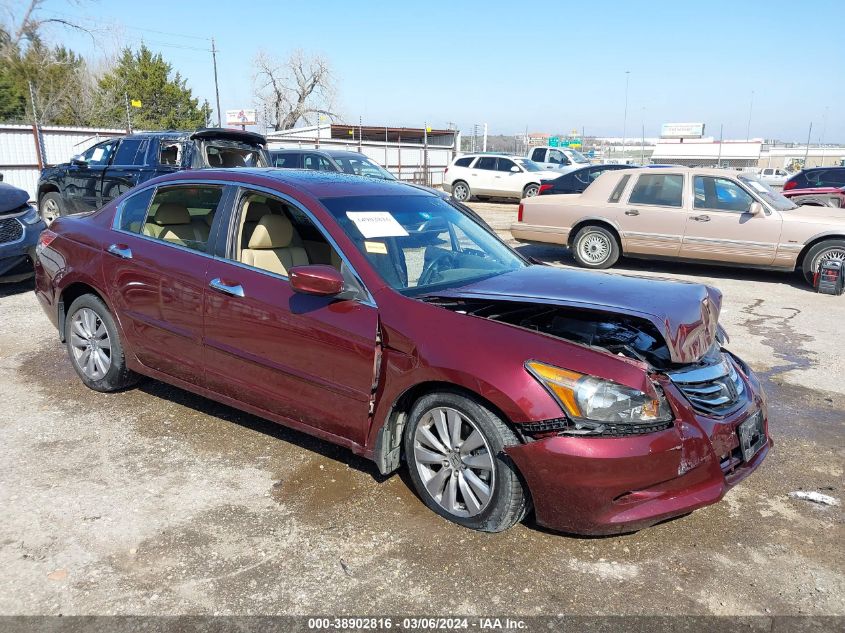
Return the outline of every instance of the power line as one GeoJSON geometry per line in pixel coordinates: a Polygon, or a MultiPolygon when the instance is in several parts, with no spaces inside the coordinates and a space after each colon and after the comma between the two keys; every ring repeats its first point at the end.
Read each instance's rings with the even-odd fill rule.
{"type": "MultiPolygon", "coordinates": [[[[139,27],[129,26],[121,23],[117,23],[121,28],[129,30],[154,33],[171,37],[179,37],[198,40],[208,41],[209,38],[201,36],[191,35],[180,33],[175,33],[158,30],[139,27]]],[[[43,10],[47,13],[64,18],[86,21],[106,27],[114,27],[116,23],[104,20],[100,20],[86,16],[81,18],[77,15],[65,13],[53,10],[43,10]]],[[[200,50],[207,50],[205,49],[197,49],[200,50]]]]}

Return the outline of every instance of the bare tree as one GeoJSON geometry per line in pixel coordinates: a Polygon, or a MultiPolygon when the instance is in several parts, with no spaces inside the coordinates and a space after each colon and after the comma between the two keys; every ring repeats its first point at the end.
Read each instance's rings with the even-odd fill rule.
{"type": "Polygon", "coordinates": [[[334,79],[328,62],[320,56],[310,56],[297,49],[286,60],[281,61],[260,50],[255,59],[254,89],[256,98],[262,102],[271,113],[272,125],[276,131],[293,128],[301,119],[309,124],[317,122],[320,113],[334,119],[337,115],[331,111],[334,97],[334,79]]]}
{"type": "Polygon", "coordinates": [[[4,7],[7,15],[3,25],[0,29],[0,56],[7,56],[19,50],[24,43],[31,43],[39,40],[44,27],[48,25],[59,25],[91,34],[88,29],[70,20],[59,17],[46,17],[41,15],[41,10],[45,0],[30,0],[28,4],[22,5],[23,9],[18,16],[7,6],[4,7]]]}

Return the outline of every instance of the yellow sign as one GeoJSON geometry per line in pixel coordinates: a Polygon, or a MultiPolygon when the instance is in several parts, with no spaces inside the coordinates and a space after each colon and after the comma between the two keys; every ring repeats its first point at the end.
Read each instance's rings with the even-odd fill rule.
{"type": "Polygon", "coordinates": [[[138,100],[135,99],[131,100],[131,106],[137,108],[141,108],[142,104],[141,100],[138,100]]]}
{"type": "Polygon", "coordinates": [[[430,126],[426,126],[426,132],[429,133],[433,130],[432,129],[430,126]]]}
{"type": "Polygon", "coordinates": [[[349,129],[348,132],[349,135],[354,135],[354,133],[353,129],[349,129]]]}

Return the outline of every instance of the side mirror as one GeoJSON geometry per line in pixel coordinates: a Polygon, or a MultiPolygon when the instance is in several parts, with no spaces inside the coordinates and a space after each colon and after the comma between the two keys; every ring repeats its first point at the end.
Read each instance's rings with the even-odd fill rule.
{"type": "Polygon", "coordinates": [[[519,173],[521,170],[516,166],[512,166],[510,169],[511,172],[515,173],[519,173]]]}
{"type": "Polygon", "coordinates": [[[319,296],[334,296],[343,292],[345,284],[343,277],[340,271],[328,265],[307,265],[294,267],[289,270],[289,278],[291,287],[295,292],[319,296]]]}
{"type": "Polygon", "coordinates": [[[761,216],[765,214],[763,205],[759,202],[754,201],[751,205],[749,209],[749,213],[753,216],[761,216]]]}
{"type": "Polygon", "coordinates": [[[84,157],[80,154],[74,156],[69,160],[72,165],[80,166],[82,167],[87,166],[87,162],[84,157]]]}

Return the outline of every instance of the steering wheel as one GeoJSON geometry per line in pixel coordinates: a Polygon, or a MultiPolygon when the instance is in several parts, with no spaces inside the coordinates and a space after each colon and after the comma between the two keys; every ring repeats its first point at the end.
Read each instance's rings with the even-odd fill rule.
{"type": "Polygon", "coordinates": [[[456,254],[455,252],[447,251],[430,261],[423,270],[417,282],[417,286],[424,286],[430,284],[438,274],[450,267],[447,265],[452,263],[456,254]]]}

